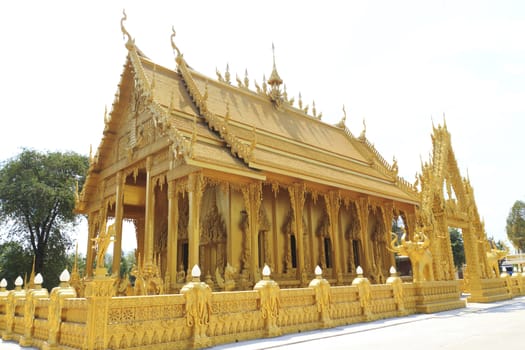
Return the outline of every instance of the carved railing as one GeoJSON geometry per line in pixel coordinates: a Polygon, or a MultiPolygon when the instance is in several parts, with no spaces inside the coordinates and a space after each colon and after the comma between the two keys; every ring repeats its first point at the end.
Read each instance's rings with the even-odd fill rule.
{"type": "Polygon", "coordinates": [[[42,343],[48,339],[48,314],[50,301],[47,297],[43,299],[37,299],[35,303],[34,318],[34,330],[33,335],[35,345],[36,344],[42,343]]]}
{"type": "MultiPolygon", "coordinates": [[[[267,278],[257,284],[253,290],[212,293],[208,286],[201,282],[191,282],[182,288],[181,294],[150,296],[116,297],[106,294],[77,298],[54,299],[46,298],[35,300],[32,315],[34,321],[31,345],[39,348],[76,349],[106,348],[117,349],[148,349],[163,348],[178,349],[197,348],[232,342],[361,322],[422,312],[434,312],[465,306],[460,297],[459,281],[437,281],[414,283],[403,283],[399,277],[390,277],[386,284],[371,285],[366,278],[356,278],[360,282],[344,286],[330,286],[329,282],[316,277],[307,288],[280,289],[277,283],[267,278]],[[102,323],[92,324],[89,317],[93,313],[99,315],[102,323]],[[58,310],[58,320],[51,314],[51,310],[58,310]],[[55,338],[52,332],[53,324],[58,330],[55,338]],[[95,341],[88,337],[98,337],[95,341]]],[[[24,323],[24,306],[26,298],[11,299],[0,296],[0,334],[5,335],[6,318],[13,320],[9,339],[17,341],[27,334],[24,323]],[[8,307],[9,299],[15,304],[8,307]]],[[[525,278],[520,274],[482,281],[490,289],[506,288],[509,298],[525,294],[525,278]]]]}

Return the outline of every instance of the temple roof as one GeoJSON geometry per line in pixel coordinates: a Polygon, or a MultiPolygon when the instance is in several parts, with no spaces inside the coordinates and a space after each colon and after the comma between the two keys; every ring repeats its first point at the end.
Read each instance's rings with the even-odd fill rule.
{"type": "MultiPolygon", "coordinates": [[[[157,125],[161,125],[167,138],[184,156],[184,163],[265,180],[280,175],[342,189],[350,190],[408,203],[417,203],[417,194],[413,186],[397,176],[397,164],[389,165],[381,156],[363,134],[359,137],[354,137],[344,124],[344,120],[336,126],[325,123],[315,114],[310,116],[299,101],[299,107],[294,107],[292,102],[280,88],[282,81],[277,72],[274,61],[271,77],[271,87],[256,85],[257,91],[250,90],[246,78],[244,83],[237,79],[239,86],[234,86],[218,74],[218,79],[211,78],[190,68],[172,40],[177,66],[177,71],[157,65],[137,49],[129,34],[125,32],[128,37],[128,56],[117,95],[121,98],[115,102],[106,128],[117,130],[119,122],[110,123],[113,118],[125,112],[121,97],[138,89],[148,97],[149,109],[154,115],[157,125]]],[[[90,168],[90,173],[97,173],[109,165],[103,160],[114,144],[109,133],[105,134],[97,153],[97,163],[90,168]]],[[[86,186],[95,185],[88,177],[86,186]]]]}

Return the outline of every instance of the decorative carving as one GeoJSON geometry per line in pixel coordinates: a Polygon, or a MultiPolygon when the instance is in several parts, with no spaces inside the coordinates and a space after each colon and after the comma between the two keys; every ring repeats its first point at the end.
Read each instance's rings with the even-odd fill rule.
{"type": "Polygon", "coordinates": [[[214,244],[226,241],[226,225],[222,216],[219,212],[216,204],[214,203],[208,213],[206,213],[200,227],[201,231],[200,240],[200,244],[214,244]]]}

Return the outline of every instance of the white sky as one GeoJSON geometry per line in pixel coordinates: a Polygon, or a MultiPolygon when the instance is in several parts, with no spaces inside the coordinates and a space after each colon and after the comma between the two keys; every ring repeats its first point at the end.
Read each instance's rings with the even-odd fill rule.
{"type": "Polygon", "coordinates": [[[362,120],[366,120],[368,138],[388,161],[397,158],[401,175],[412,183],[422,161],[428,161],[431,148],[432,119],[435,125],[442,123],[444,113],[462,176],[469,175],[488,235],[504,240],[506,218],[514,201],[525,197],[522,175],[525,171],[522,156],[525,125],[525,1],[384,1],[95,1],[83,2],[61,1],[1,1],[0,6],[0,97],[1,106],[0,161],[16,155],[25,147],[41,150],[71,150],[88,155],[90,143],[96,149],[102,134],[104,107],[111,107],[126,55],[120,24],[123,7],[128,15],[126,27],[146,55],[158,63],[175,69],[175,63],[170,43],[171,25],[177,30],[176,43],[193,68],[214,78],[216,66],[223,73],[228,62],[233,79],[236,73],[243,79],[246,68],[252,82],[270,74],[272,66],[272,46],[274,42],[277,68],[290,96],[302,95],[305,104],[314,100],[325,121],[334,124],[342,118],[342,105],[346,106],[348,127],[357,135],[362,129],[362,120]]]}

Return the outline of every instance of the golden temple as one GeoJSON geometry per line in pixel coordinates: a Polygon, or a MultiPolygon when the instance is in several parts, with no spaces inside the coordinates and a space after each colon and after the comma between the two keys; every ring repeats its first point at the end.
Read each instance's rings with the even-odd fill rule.
{"type": "Polygon", "coordinates": [[[432,128],[433,153],[413,185],[398,176],[397,163],[389,164],[366,137],[366,129],[356,138],[345,125],[346,114],[337,125],[326,124],[316,109],[288,97],[274,60],[269,79],[251,83],[247,75],[233,83],[228,70],[212,79],[192,69],[175,43],[175,32],[170,36],[177,70],[161,67],[144,55],[124,26],[125,14],[121,24],[128,54],[111,112],[106,115],[102,140],[91,162],[86,182],[77,199],[76,211],[88,216],[86,277],[81,278],[75,265],[71,276],[65,271],[61,284],[49,293],[37,283],[25,290],[20,283],[10,292],[0,282],[0,329],[2,338],[45,349],[185,349],[398,316],[421,312],[426,313],[464,307],[461,291],[468,293],[470,301],[489,302],[525,294],[522,274],[500,275],[497,262],[505,253],[491,247],[477,209],[470,181],[460,175],[446,125],[432,128]],[[119,271],[122,241],[135,238],[137,245],[133,286],[127,276],[109,275],[103,259],[109,244],[113,242],[111,271],[119,271]],[[458,280],[452,254],[448,227],[461,228],[467,261],[464,279],[458,280]],[[396,255],[408,255],[413,271],[412,276],[397,276],[396,255]],[[136,234],[130,237],[123,234],[123,221],[132,222],[136,234]],[[402,238],[391,232],[395,223],[402,227],[402,238]]]}

